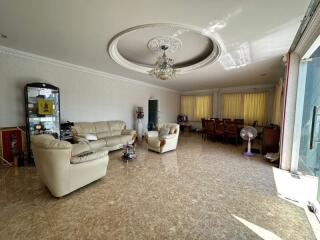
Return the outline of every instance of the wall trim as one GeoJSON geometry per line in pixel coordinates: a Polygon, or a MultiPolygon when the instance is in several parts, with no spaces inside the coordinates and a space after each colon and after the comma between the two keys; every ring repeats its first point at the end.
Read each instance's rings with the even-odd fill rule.
{"type": "Polygon", "coordinates": [[[179,91],[160,86],[153,84],[140,81],[135,79],[124,77],[119,75],[113,74],[107,72],[101,71],[86,67],[51,58],[19,50],[0,45],[0,53],[29,59],[40,62],[64,67],[72,70],[79,71],[103,77],[114,79],[139,85],[156,88],[159,89],[176,93],[180,93],[179,91]]]}

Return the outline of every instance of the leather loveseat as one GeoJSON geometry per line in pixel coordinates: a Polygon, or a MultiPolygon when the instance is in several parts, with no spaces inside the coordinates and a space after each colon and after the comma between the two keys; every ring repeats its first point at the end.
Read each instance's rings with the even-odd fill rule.
{"type": "Polygon", "coordinates": [[[132,130],[126,130],[126,122],[117,120],[115,121],[108,121],[90,122],[86,122],[74,123],[72,130],[74,141],[78,143],[80,142],[84,142],[88,144],[92,150],[98,149],[104,147],[105,147],[110,151],[117,150],[122,148],[124,144],[131,144],[135,141],[136,137],[136,131],[132,130]],[[89,140],[85,137],[89,135],[94,139],[89,140]]]}

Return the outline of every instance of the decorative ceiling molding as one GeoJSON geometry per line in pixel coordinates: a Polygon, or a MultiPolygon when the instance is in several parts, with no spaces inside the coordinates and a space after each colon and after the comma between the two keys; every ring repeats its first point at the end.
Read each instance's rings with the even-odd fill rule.
{"type": "Polygon", "coordinates": [[[181,48],[182,44],[181,40],[175,37],[167,36],[159,36],[152,38],[148,43],[148,48],[152,51],[163,51],[161,47],[162,46],[166,46],[167,48],[167,50],[165,51],[169,52],[174,53],[181,48]]]}
{"type": "Polygon", "coordinates": [[[166,91],[168,91],[176,93],[180,93],[180,91],[175,90],[164,87],[157,85],[144,82],[138,80],[117,75],[102,71],[97,70],[90,68],[74,64],[58,60],[42,56],[19,50],[11,48],[10,48],[0,45],[0,54],[5,54],[32,60],[35,61],[43,63],[50,64],[58,66],[67,68],[72,70],[84,72],[90,74],[92,74],[110,79],[120,80],[120,81],[132,83],[137,85],[150,87],[155,88],[166,91]]]}
{"type": "MultiPolygon", "coordinates": [[[[221,52],[220,47],[217,41],[210,35],[205,33],[202,29],[197,27],[179,24],[171,23],[155,23],[149,24],[141,25],[127,29],[119,33],[112,38],[108,46],[107,51],[112,59],[117,63],[122,66],[126,68],[134,71],[148,74],[152,68],[152,66],[146,65],[141,64],[130,61],[121,55],[118,49],[118,44],[122,36],[137,30],[148,28],[153,28],[166,27],[174,29],[179,29],[180,32],[187,32],[191,31],[207,38],[211,43],[213,47],[209,54],[205,58],[200,60],[201,61],[191,63],[185,66],[175,68],[177,74],[183,74],[203,67],[217,60],[221,52]]],[[[148,45],[149,49],[153,50],[157,50],[161,44],[161,43],[168,44],[170,50],[170,46],[173,52],[174,52],[181,48],[183,43],[180,44],[181,41],[176,37],[161,36],[157,36],[148,41],[148,45]]]]}

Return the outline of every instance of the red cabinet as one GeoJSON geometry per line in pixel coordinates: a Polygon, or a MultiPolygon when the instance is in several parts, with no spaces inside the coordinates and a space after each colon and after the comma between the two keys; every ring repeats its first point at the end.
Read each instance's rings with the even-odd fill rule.
{"type": "Polygon", "coordinates": [[[13,162],[15,154],[21,154],[22,152],[22,140],[21,131],[15,128],[11,128],[9,129],[4,129],[0,130],[1,132],[2,152],[2,157],[6,160],[10,162],[13,162]]]}

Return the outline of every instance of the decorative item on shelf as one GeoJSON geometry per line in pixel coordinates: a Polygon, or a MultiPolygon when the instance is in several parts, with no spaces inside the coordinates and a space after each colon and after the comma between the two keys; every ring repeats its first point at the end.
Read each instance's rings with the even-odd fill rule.
{"type": "Polygon", "coordinates": [[[188,116],[184,114],[179,114],[177,118],[177,122],[179,123],[183,122],[184,123],[188,122],[188,116]]]}
{"type": "Polygon", "coordinates": [[[73,140],[72,126],[74,126],[74,123],[69,121],[68,121],[64,123],[63,122],[60,126],[61,132],[61,140],[67,141],[71,143],[74,143],[73,140]]]}
{"type": "Polygon", "coordinates": [[[135,148],[134,144],[127,144],[123,146],[123,152],[122,159],[128,162],[128,161],[132,160],[136,158],[135,148]]]}
{"type": "Polygon", "coordinates": [[[137,121],[136,122],[136,128],[139,141],[140,140],[142,139],[143,135],[143,121],[142,119],[144,118],[144,114],[143,107],[137,107],[136,114],[137,121]]]}

